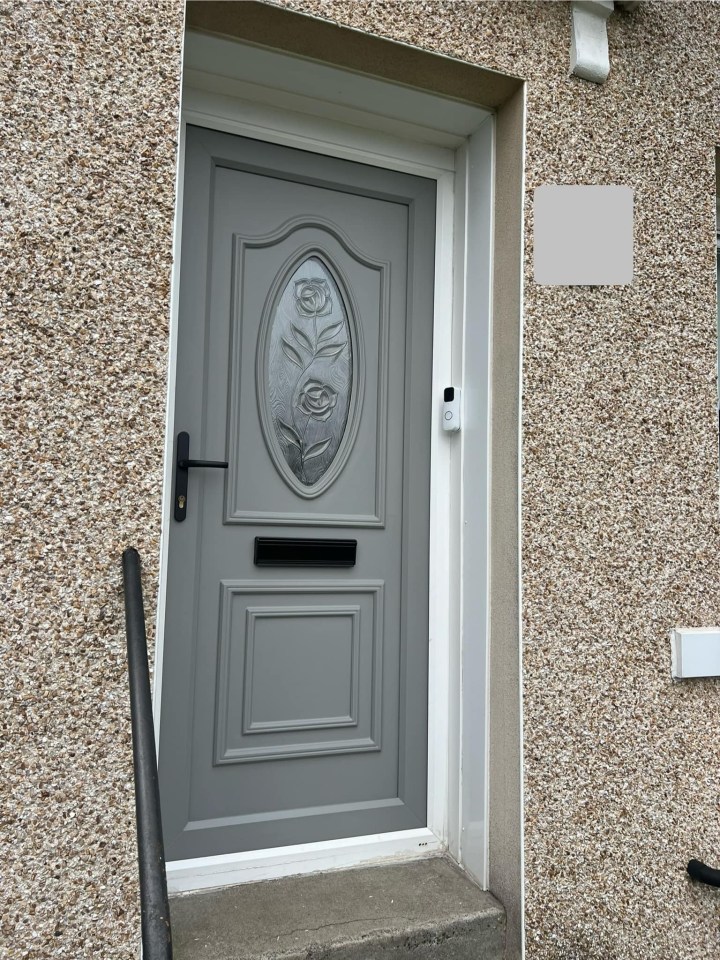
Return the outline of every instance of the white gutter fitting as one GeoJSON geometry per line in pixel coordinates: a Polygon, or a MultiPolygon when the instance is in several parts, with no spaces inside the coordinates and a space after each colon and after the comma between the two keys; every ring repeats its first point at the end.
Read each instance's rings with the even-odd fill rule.
{"type": "Polygon", "coordinates": [[[616,6],[628,11],[634,10],[639,4],[639,0],[630,0],[614,3],[610,0],[575,0],[572,4],[572,26],[570,64],[570,74],[600,85],[604,83],[609,74],[610,68],[607,30],[607,21],[616,6]]]}

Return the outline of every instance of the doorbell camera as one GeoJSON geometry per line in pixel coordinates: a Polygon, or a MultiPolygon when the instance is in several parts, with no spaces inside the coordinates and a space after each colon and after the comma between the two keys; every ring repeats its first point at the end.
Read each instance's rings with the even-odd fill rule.
{"type": "Polygon", "coordinates": [[[449,432],[456,432],[460,430],[460,398],[461,392],[459,388],[451,387],[444,388],[444,396],[442,412],[442,426],[444,431],[449,432]]]}

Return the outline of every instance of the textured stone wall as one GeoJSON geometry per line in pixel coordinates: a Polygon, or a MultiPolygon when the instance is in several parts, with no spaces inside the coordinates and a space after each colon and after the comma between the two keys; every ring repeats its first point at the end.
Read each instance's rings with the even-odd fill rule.
{"type": "MultiPolygon", "coordinates": [[[[717,951],[716,897],[687,883],[682,866],[690,854],[720,861],[720,693],[715,683],[670,684],[667,631],[673,624],[706,625],[720,621],[717,437],[715,426],[714,150],[717,143],[720,9],[714,3],[647,3],[609,22],[612,73],[602,88],[568,77],[569,5],[562,3],[391,3],[303,0],[294,8],[528,78],[527,190],[543,183],[626,183],[636,188],[636,280],[630,288],[541,288],[532,283],[532,216],[528,193],[524,347],[523,530],[527,945],[532,960],[700,960],[717,951]]],[[[119,555],[132,542],[143,552],[152,623],[159,539],[168,306],[182,2],[5,2],[0,6],[2,191],[2,374],[2,718],[0,786],[0,957],[132,958],[138,950],[134,836],[119,555]]]]}
{"type": "Polygon", "coordinates": [[[119,559],[123,547],[134,543],[146,559],[149,623],[154,619],[164,435],[169,287],[182,24],[182,3],[41,2],[29,0],[0,6],[0,164],[1,434],[0,460],[2,616],[0,623],[0,958],[136,958],[138,945],[133,789],[119,559]]]}

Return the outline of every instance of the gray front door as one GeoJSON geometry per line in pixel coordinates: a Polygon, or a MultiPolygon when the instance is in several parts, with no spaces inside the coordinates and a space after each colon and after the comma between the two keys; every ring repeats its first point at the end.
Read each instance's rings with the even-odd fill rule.
{"type": "Polygon", "coordinates": [[[184,520],[171,520],[161,713],[159,767],[167,858],[173,860],[420,827],[426,825],[429,474],[435,185],[433,181],[189,126],[186,145],[175,431],[189,434],[189,458],[228,461],[228,469],[188,468],[184,520]],[[297,544],[296,539],[357,541],[355,566],[302,565],[318,557],[324,565],[336,545],[297,544]],[[263,567],[256,562],[256,537],[291,540],[278,548],[301,565],[263,567]]]}

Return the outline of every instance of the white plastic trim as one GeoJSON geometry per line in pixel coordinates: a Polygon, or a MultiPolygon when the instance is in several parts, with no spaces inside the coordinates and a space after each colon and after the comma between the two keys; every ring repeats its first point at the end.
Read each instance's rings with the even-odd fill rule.
{"type": "Polygon", "coordinates": [[[607,20],[614,8],[614,3],[609,0],[574,0],[572,7],[571,64],[570,69],[571,74],[594,83],[601,84],[607,79],[610,69],[607,30],[607,20]]]}
{"type": "Polygon", "coordinates": [[[412,830],[339,840],[310,843],[240,854],[232,854],[168,862],[166,866],[169,893],[181,893],[322,871],[346,869],[364,864],[420,858],[438,853],[445,847],[428,827],[412,830]]]}
{"type": "Polygon", "coordinates": [[[704,678],[720,676],[720,627],[708,628],[675,628],[670,631],[671,655],[671,674],[674,679],[704,678]]]}

